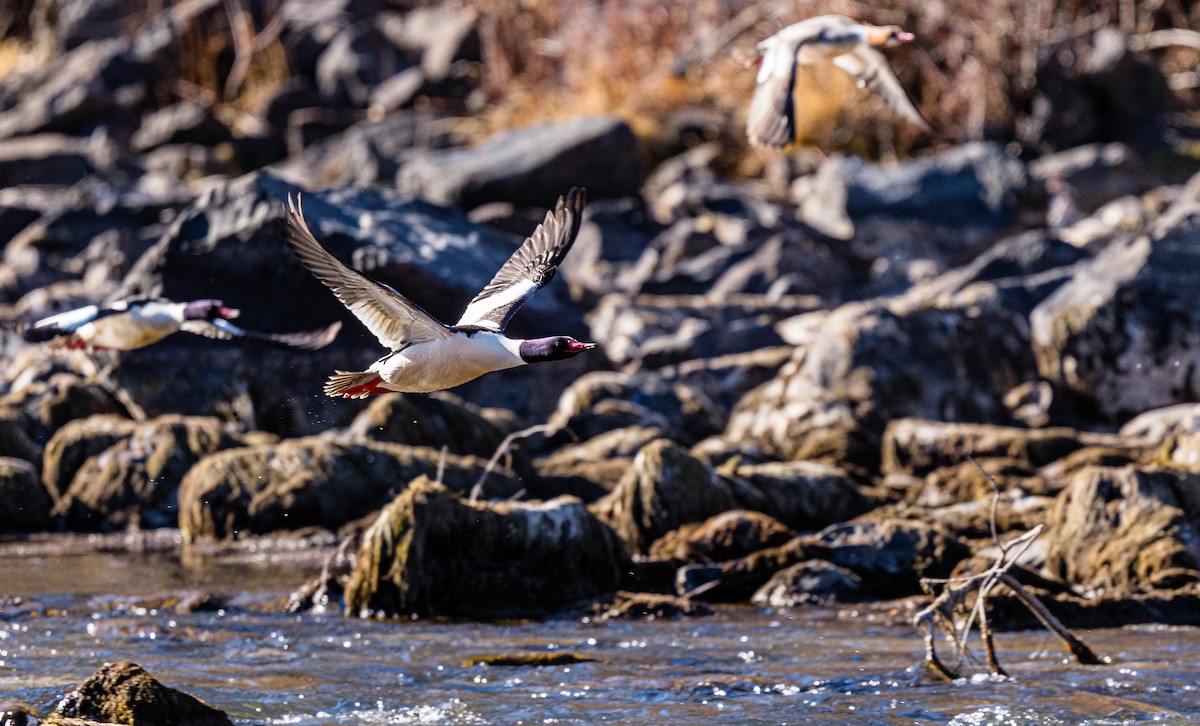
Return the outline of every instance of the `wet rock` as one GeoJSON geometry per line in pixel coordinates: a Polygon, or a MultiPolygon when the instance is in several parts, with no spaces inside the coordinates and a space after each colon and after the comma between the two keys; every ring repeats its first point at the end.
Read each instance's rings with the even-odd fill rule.
{"type": "Polygon", "coordinates": [[[1145,412],[1125,423],[1118,432],[1121,437],[1144,440],[1148,442],[1161,442],[1173,435],[1185,433],[1200,433],[1200,404],[1186,403],[1145,412]]]}
{"type": "Polygon", "coordinates": [[[613,490],[624,476],[638,451],[652,441],[663,437],[659,428],[632,426],[606,432],[581,443],[564,446],[549,455],[535,460],[532,465],[539,481],[533,484],[527,482],[531,497],[544,499],[561,494],[570,494],[590,503],[613,490]]]}
{"type": "Polygon", "coordinates": [[[114,166],[116,152],[111,143],[102,137],[81,138],[52,134],[42,134],[0,141],[0,183],[6,187],[26,184],[70,186],[97,172],[114,166]]]}
{"type": "Polygon", "coordinates": [[[106,723],[135,724],[171,724],[179,726],[233,726],[225,713],[190,695],[162,684],[141,667],[127,661],[106,665],[65,696],[59,704],[54,715],[58,717],[87,719],[106,723]]]}
{"type": "Polygon", "coordinates": [[[13,413],[30,440],[42,443],[68,422],[99,414],[113,414],[133,419],[136,414],[121,398],[118,391],[108,384],[93,380],[87,380],[70,373],[56,373],[44,380],[36,380],[5,395],[0,400],[0,410],[13,413]]]}
{"type": "Polygon", "coordinates": [[[793,538],[794,532],[788,527],[768,515],[759,512],[740,510],[733,510],[716,515],[702,522],[686,524],[666,534],[653,542],[648,549],[648,555],[652,558],[674,560],[684,562],[721,562],[746,556],[759,550],[784,544],[793,538]]]}
{"type": "Polygon", "coordinates": [[[408,54],[394,45],[377,24],[368,22],[346,27],[337,34],[321,54],[316,65],[316,84],[322,95],[333,105],[356,107],[365,107],[369,102],[372,89],[384,80],[409,67],[413,63],[408,54]]]}
{"type": "Polygon", "coordinates": [[[1194,495],[1185,500],[1180,493],[1193,492],[1200,484],[1195,474],[1130,467],[1116,469],[1095,467],[1081,471],[1059,497],[1051,516],[1045,568],[1050,574],[1093,591],[1126,596],[1134,593],[1195,586],[1200,568],[1200,511],[1185,511],[1183,502],[1197,503],[1194,495]]]}
{"type": "Polygon", "coordinates": [[[510,653],[476,656],[469,657],[463,660],[462,667],[467,668],[481,665],[492,666],[530,666],[534,667],[568,665],[577,663],[594,662],[598,659],[567,652],[552,652],[548,653],[510,653]]]}
{"type": "Polygon", "coordinates": [[[780,345],[782,341],[773,326],[782,319],[817,308],[819,300],[808,296],[724,296],[716,299],[705,296],[639,296],[607,295],[588,316],[592,339],[604,341],[604,354],[617,365],[638,368],[657,368],[667,364],[753,351],[762,348],[780,345]]]}
{"type": "Polygon", "coordinates": [[[878,497],[861,489],[845,470],[817,462],[767,462],[755,464],[727,463],[718,469],[718,473],[737,482],[743,499],[747,505],[773,516],[791,528],[802,531],[815,531],[832,524],[849,520],[868,511],[880,503],[878,497]]]}
{"type": "MultiPolygon", "coordinates": [[[[179,488],[179,525],[185,540],[221,539],[315,526],[333,531],[387,504],[417,475],[435,476],[444,459],[437,450],[381,442],[341,443],[322,437],[309,437],[224,451],[205,457],[188,471],[179,488]]],[[[475,485],[483,471],[483,461],[472,457],[445,455],[442,480],[450,489],[465,493],[475,485]]],[[[483,495],[506,498],[518,490],[501,468],[489,475],[483,495]]]]}
{"type": "Polygon", "coordinates": [[[614,490],[591,506],[592,511],[622,538],[633,552],[645,552],[654,541],[683,524],[700,521],[740,506],[732,486],[716,476],[710,468],[690,455],[678,445],[666,440],[658,440],[647,445],[638,452],[632,466],[614,490]]]}
{"type": "Polygon", "coordinates": [[[34,711],[24,704],[12,702],[6,702],[0,705],[0,724],[7,726],[38,726],[40,722],[35,711],[34,711]]]}
{"type": "Polygon", "coordinates": [[[86,133],[103,121],[125,133],[131,131],[142,111],[150,102],[156,82],[162,77],[164,54],[183,33],[221,7],[219,0],[192,0],[162,9],[133,37],[110,37],[85,43],[64,55],[46,69],[44,81],[20,97],[12,107],[0,113],[0,139],[40,132],[86,133]]]}
{"type": "MultiPolygon", "coordinates": [[[[1026,589],[1040,600],[1060,622],[1072,629],[1112,628],[1143,624],[1193,626],[1200,624],[1200,594],[1193,591],[1171,590],[1135,594],[1128,596],[1114,595],[1086,598],[1073,593],[1048,591],[1026,585],[1026,589]]],[[[999,630],[1026,630],[1044,627],[1018,598],[1005,588],[1001,587],[994,591],[988,600],[990,625],[999,630]]]]}
{"type": "Polygon", "coordinates": [[[131,419],[112,414],[106,415],[95,415],[69,422],[57,430],[45,446],[42,461],[42,478],[47,490],[55,500],[63,496],[77,473],[87,460],[102,453],[137,430],[139,423],[131,419]]]}
{"type": "Polygon", "coordinates": [[[955,420],[1000,420],[1008,418],[1001,397],[1017,381],[1032,377],[1033,360],[1019,333],[1025,323],[984,285],[965,298],[946,302],[893,301],[892,307],[874,307],[869,304],[848,304],[828,314],[813,314],[810,339],[799,346],[774,379],[745,395],[731,413],[724,435],[731,440],[753,442],[776,459],[844,461],[870,469],[878,467],[881,441],[887,422],[906,415],[955,420]]]}
{"type": "Polygon", "coordinates": [[[1041,375],[1086,399],[1105,419],[1122,420],[1154,408],[1193,401],[1189,392],[1200,388],[1200,353],[1193,341],[1200,337],[1200,325],[1187,291],[1198,270],[1192,251],[1200,231],[1200,177],[1196,177],[1156,224],[1152,234],[1110,244],[1089,264],[1080,266],[1073,279],[1040,304],[1030,316],[1032,342],[1041,375]]]}
{"type": "MultiPolygon", "coordinates": [[[[438,149],[448,147],[452,139],[449,126],[441,115],[425,111],[407,111],[391,115],[380,121],[360,122],[337,134],[307,146],[302,153],[271,167],[271,172],[286,180],[310,189],[337,187],[365,187],[390,185],[399,169],[408,157],[422,149],[438,149]]],[[[540,217],[521,233],[528,234],[541,221],[540,217]]]]}
{"type": "Polygon", "coordinates": [[[865,590],[862,579],[848,570],[820,560],[812,560],[795,564],[778,572],[751,597],[752,602],[773,607],[793,607],[812,604],[827,604],[833,602],[855,602],[864,598],[865,590]]]}
{"type": "MultiPolygon", "coordinates": [[[[984,458],[944,466],[930,470],[925,476],[914,480],[913,485],[905,488],[904,498],[907,503],[919,507],[940,507],[966,502],[990,501],[995,489],[992,482],[1004,493],[1015,489],[1027,492],[1041,494],[1049,492],[1052,485],[1026,460],[998,456],[982,455],[984,458]]],[[[901,474],[908,473],[901,469],[901,474]]]]}
{"type": "MultiPolygon", "coordinates": [[[[178,521],[177,490],[185,475],[196,462],[211,453],[245,445],[246,439],[216,419],[170,415],[139,423],[104,449],[81,461],[68,486],[56,500],[54,514],[62,518],[71,531],[117,531],[132,528],[150,529],[175,526],[178,521]]],[[[93,435],[63,452],[75,458],[109,439],[110,433],[97,426],[85,432],[93,435]]],[[[61,457],[53,475],[64,478],[69,475],[61,457]]]]}
{"type": "Polygon", "coordinates": [[[713,614],[712,609],[702,603],[676,596],[660,594],[625,592],[617,592],[617,597],[611,604],[597,607],[598,615],[596,620],[600,622],[631,619],[650,620],[686,617],[705,616],[713,614]]]}
{"type": "Polygon", "coordinates": [[[895,598],[920,593],[919,580],[923,577],[947,577],[957,563],[971,554],[966,545],[921,522],[901,520],[874,521],[866,519],[832,526],[814,535],[803,535],[780,547],[766,549],[716,566],[694,565],[680,569],[677,584],[678,592],[703,591],[702,597],[707,600],[735,601],[748,599],[778,572],[793,565],[813,560],[821,560],[854,573],[865,586],[864,598],[895,598]]]}
{"type": "Polygon", "coordinates": [[[1007,458],[1035,468],[1059,459],[1084,446],[1086,436],[1070,429],[1022,429],[982,424],[948,423],[915,419],[901,419],[890,423],[884,435],[883,450],[883,472],[888,473],[904,472],[920,476],[942,467],[959,465],[969,457],[984,458],[1007,458]]]}
{"type": "Polygon", "coordinates": [[[479,618],[526,617],[539,615],[616,590],[628,559],[620,540],[576,499],[564,497],[541,503],[469,503],[443,486],[419,478],[388,506],[364,536],[354,571],[346,588],[347,613],[362,616],[443,615],[479,618]]]}
{"type": "Polygon", "coordinates": [[[626,123],[615,117],[591,116],[560,123],[527,127],[497,134],[478,147],[429,152],[414,157],[396,176],[399,189],[415,193],[433,202],[468,209],[490,202],[501,201],[547,208],[571,186],[586,186],[590,200],[637,194],[643,175],[636,138],[626,123]]]}
{"type": "MultiPolygon", "coordinates": [[[[586,440],[605,432],[629,426],[638,426],[662,429],[671,440],[693,442],[719,431],[721,412],[701,391],[681,383],[669,383],[656,376],[626,374],[610,372],[594,372],[577,379],[565,390],[547,424],[555,430],[570,430],[578,440],[586,440]]],[[[564,437],[556,436],[554,441],[564,437]]]]}
{"type": "Polygon", "coordinates": [[[134,149],[144,151],[165,145],[186,143],[210,146],[230,141],[233,137],[229,128],[216,118],[210,106],[194,101],[186,101],[159,109],[147,115],[132,138],[131,143],[134,149]]]}
{"type": "Polygon", "coordinates": [[[46,530],[50,527],[50,512],[51,498],[38,477],[35,467],[28,461],[6,457],[0,457],[0,532],[25,532],[46,530]]]}
{"type": "Polygon", "coordinates": [[[1024,167],[1018,160],[1009,156],[999,144],[977,142],[960,145],[936,155],[886,166],[872,164],[857,157],[835,156],[825,162],[816,177],[822,185],[834,185],[834,189],[818,191],[817,196],[826,200],[844,199],[846,218],[854,220],[873,215],[884,215],[896,218],[919,219],[935,224],[958,225],[981,222],[999,226],[1010,220],[1016,208],[1018,193],[1025,184],[1024,167]]]}
{"type": "Polygon", "coordinates": [[[500,425],[485,416],[481,408],[449,392],[437,392],[429,395],[397,394],[375,398],[366,409],[359,413],[346,429],[345,434],[350,440],[359,441],[371,440],[439,449],[445,447],[452,454],[469,454],[489,458],[513,429],[500,425]]]}

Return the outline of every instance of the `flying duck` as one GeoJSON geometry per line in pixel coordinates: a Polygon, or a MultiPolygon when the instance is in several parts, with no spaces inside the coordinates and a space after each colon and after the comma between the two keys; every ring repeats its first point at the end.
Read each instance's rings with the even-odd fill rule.
{"type": "Polygon", "coordinates": [[[45,342],[55,347],[95,350],[131,350],[151,345],[176,332],[181,331],[222,340],[243,338],[261,340],[297,348],[317,349],[329,344],[336,336],[340,322],[320,330],[286,334],[260,333],[241,329],[228,321],[240,315],[239,310],[224,306],[220,300],[202,299],[189,302],[174,302],[167,300],[138,299],[86,306],[54,315],[22,326],[21,334],[28,342],[45,342]]]}
{"type": "Polygon", "coordinates": [[[822,15],[793,24],[758,43],[760,54],[754,64],[760,64],[755,92],[750,105],[747,126],[748,139],[756,146],[783,147],[794,141],[795,125],[793,90],[798,65],[815,65],[828,60],[857,79],[858,85],[878,94],[895,111],[915,126],[927,132],[932,130],[907,96],[883,56],[876,48],[894,46],[914,40],[914,36],[896,26],[877,26],[861,23],[842,15],[822,15]]]}
{"type": "Polygon", "coordinates": [[[488,373],[536,362],[565,359],[595,347],[594,343],[580,342],[566,335],[523,340],[506,337],[503,330],[520,306],[550,281],[577,237],[586,191],[574,187],[503,265],[490,282],[469,304],[457,323],[448,327],[392,288],[368,278],[340,262],[317,242],[304,220],[301,207],[289,196],[284,219],[284,239],[297,257],[391,352],[361,372],[338,371],[328,379],[323,391],[331,397],[359,398],[391,392],[425,393],[452,388],[488,373]]]}

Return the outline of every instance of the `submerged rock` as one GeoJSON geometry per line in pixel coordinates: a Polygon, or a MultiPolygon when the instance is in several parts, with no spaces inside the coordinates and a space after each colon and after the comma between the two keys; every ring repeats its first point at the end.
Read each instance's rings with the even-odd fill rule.
{"type": "Polygon", "coordinates": [[[597,621],[601,622],[620,619],[638,619],[649,620],[670,618],[704,616],[713,614],[712,609],[702,603],[686,598],[669,595],[619,591],[613,602],[596,608],[598,614],[597,621]]]}
{"type": "Polygon", "coordinates": [[[413,615],[445,615],[487,619],[537,616],[617,590],[628,559],[621,541],[578,500],[567,496],[540,503],[508,502],[470,502],[423,477],[415,480],[385,508],[378,519],[364,534],[354,570],[346,587],[346,613],[362,617],[413,615]]]}
{"type": "Polygon", "coordinates": [[[232,726],[232,722],[225,713],[190,695],[162,684],[141,667],[126,661],[106,665],[65,696],[56,709],[54,717],[86,719],[106,723],[126,724],[132,726],[139,724],[170,724],[174,726],[232,726]]]}
{"type": "Polygon", "coordinates": [[[826,604],[832,602],[853,602],[863,599],[865,590],[862,579],[849,570],[821,560],[811,560],[793,565],[778,572],[751,597],[752,602],[777,607],[791,607],[810,604],[826,604]]]}

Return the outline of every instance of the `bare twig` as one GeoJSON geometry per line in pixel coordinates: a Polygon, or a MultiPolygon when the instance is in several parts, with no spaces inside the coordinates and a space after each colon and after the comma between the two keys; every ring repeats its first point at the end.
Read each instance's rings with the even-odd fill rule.
{"type": "Polygon", "coordinates": [[[448,453],[448,445],[443,445],[440,450],[440,453],[435,482],[439,484],[443,483],[447,453],[448,453]]]}
{"type": "Polygon", "coordinates": [[[552,430],[555,428],[547,424],[542,424],[511,433],[503,440],[485,466],[478,480],[471,490],[468,501],[475,502],[482,495],[483,487],[487,478],[493,470],[502,456],[506,454],[516,441],[541,433],[552,430]]]}
{"type": "Polygon", "coordinates": [[[974,457],[967,457],[991,483],[993,492],[989,521],[993,543],[998,552],[995,562],[984,572],[966,576],[946,578],[921,578],[922,587],[933,596],[935,584],[943,586],[928,605],[914,617],[914,627],[925,626],[926,667],[940,677],[955,678],[955,672],[943,664],[937,655],[934,631],[936,624],[944,623],[961,661],[968,656],[968,637],[973,627],[978,627],[988,667],[994,674],[1007,675],[996,655],[994,637],[988,621],[987,600],[995,586],[1002,583],[1050,630],[1060,638],[1079,663],[1096,664],[1105,662],[1049,612],[1045,605],[1025,589],[1009,571],[1023,556],[1045,527],[1040,525],[1006,542],[1001,542],[997,524],[1000,486],[974,457]],[[975,599],[966,617],[959,623],[954,611],[973,590],[975,599]]]}

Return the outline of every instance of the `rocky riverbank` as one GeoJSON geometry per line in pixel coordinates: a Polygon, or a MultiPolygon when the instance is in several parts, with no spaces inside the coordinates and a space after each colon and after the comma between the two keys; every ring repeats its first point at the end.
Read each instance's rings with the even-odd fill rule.
{"type": "MultiPolygon", "coordinates": [[[[1087,626],[1149,622],[1200,625],[1200,323],[1194,292],[1200,277],[1200,164],[1172,144],[1154,107],[1136,136],[1098,131],[1078,147],[1030,150],[993,140],[946,144],[889,164],[838,155],[788,166],[785,179],[733,175],[719,144],[693,140],[683,152],[658,160],[626,120],[601,114],[516,128],[467,145],[458,127],[476,99],[489,22],[468,10],[332,7],[327,17],[286,16],[270,26],[257,2],[245,10],[291,73],[252,109],[205,96],[172,62],[195,49],[196,34],[232,21],[219,0],[184,0],[115,34],[96,31],[123,3],[94,0],[36,16],[51,59],[8,73],[0,84],[0,318],[11,324],[113,297],[219,298],[243,311],[245,327],[274,333],[344,323],[333,346],[304,352],[178,336],[133,353],[51,352],[3,332],[0,383],[0,536],[177,527],[190,545],[325,532],[347,544],[323,577],[296,591],[289,608],[339,608],[348,617],[532,618],[558,613],[703,614],[702,601],[798,606],[920,596],[922,580],[979,571],[1001,539],[1045,527],[1014,573],[1066,623],[1087,626]],[[451,321],[570,185],[590,191],[582,231],[556,280],[525,307],[509,329],[517,337],[566,332],[600,343],[594,354],[488,376],[448,393],[383,396],[368,403],[323,398],[320,384],[335,369],[357,370],[380,354],[375,341],[291,255],[278,234],[280,202],[301,191],[310,227],[335,255],[451,321]]],[[[1104,28],[1086,41],[1119,55],[1090,75],[1098,98],[1132,78],[1164,78],[1144,50],[1108,47],[1104,28]]],[[[997,592],[993,626],[1027,627],[1031,616],[997,592]]],[[[81,699],[63,718],[110,718],[81,699]]],[[[246,57],[231,46],[218,62],[230,78],[246,57]]],[[[271,59],[253,52],[239,84],[271,59]]]]}

